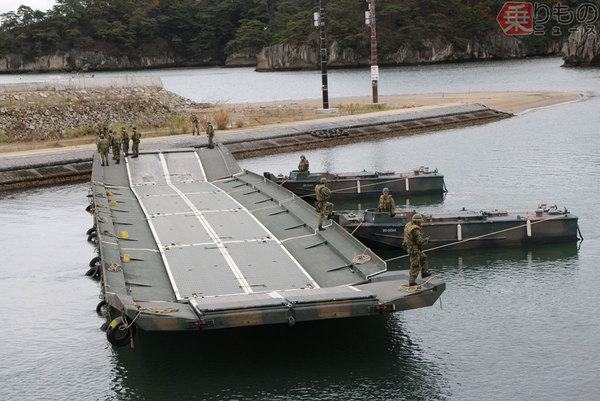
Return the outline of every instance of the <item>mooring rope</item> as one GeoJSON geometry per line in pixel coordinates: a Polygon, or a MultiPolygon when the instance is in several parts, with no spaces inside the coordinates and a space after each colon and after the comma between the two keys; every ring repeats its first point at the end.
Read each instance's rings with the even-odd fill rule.
{"type": "Polygon", "coordinates": [[[358,226],[357,224],[357,226],[351,233],[351,235],[355,235],[354,234],[358,229],[364,222],[364,220],[360,222],[358,226]]]}
{"type": "MultiPolygon", "coordinates": [[[[407,179],[407,177],[403,177],[403,178],[394,179],[381,181],[374,183],[368,184],[364,184],[366,185],[361,184],[361,188],[378,185],[394,182],[399,181],[403,181],[407,179]]],[[[351,189],[357,186],[353,185],[353,186],[349,186],[344,188],[334,189],[336,190],[330,190],[331,193],[335,192],[344,191],[351,189]]],[[[297,196],[301,198],[308,197],[312,197],[316,196],[316,192],[311,192],[311,193],[299,196],[297,196]]]]}

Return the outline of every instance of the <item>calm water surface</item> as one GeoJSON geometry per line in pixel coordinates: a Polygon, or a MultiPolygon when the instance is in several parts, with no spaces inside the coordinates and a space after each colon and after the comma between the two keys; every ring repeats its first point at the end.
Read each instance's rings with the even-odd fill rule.
{"type": "MultiPolygon", "coordinates": [[[[448,399],[455,400],[586,400],[600,397],[600,372],[597,353],[600,348],[600,263],[600,219],[597,212],[600,184],[600,70],[561,70],[557,59],[467,64],[390,69],[382,78],[405,85],[395,93],[483,90],[573,90],[589,94],[586,100],[540,110],[486,125],[306,151],[312,170],[349,171],[360,169],[405,171],[420,164],[440,168],[450,192],[441,202],[420,201],[402,202],[402,207],[443,210],[500,208],[530,210],[543,202],[565,206],[579,217],[584,240],[581,244],[539,246],[522,249],[431,253],[431,269],[448,284],[440,305],[381,317],[300,324],[293,328],[267,327],[198,334],[140,334],[133,349],[110,347],[99,327],[105,319],[94,312],[99,292],[98,283],[82,275],[95,252],[83,235],[93,222],[85,211],[88,184],[77,184],[0,194],[0,301],[3,323],[0,327],[0,400],[161,400],[165,399],[230,400],[416,400],[448,399]]],[[[243,167],[259,172],[286,173],[297,165],[297,153],[242,160],[243,167]]],[[[309,73],[257,74],[284,82],[281,98],[298,98],[293,81],[313,75],[309,73]]],[[[337,82],[351,95],[369,95],[353,85],[358,71],[335,71],[337,82]]],[[[156,71],[172,89],[180,73],[182,89],[188,76],[201,69],[156,71]]],[[[219,70],[228,77],[255,75],[249,69],[219,70]]],[[[404,258],[390,265],[390,269],[406,269],[409,263],[404,258]]],[[[257,93],[262,90],[255,81],[244,90],[257,93]]],[[[397,255],[390,251],[381,253],[385,258],[397,255]]]]}
{"type": "MultiPolygon", "coordinates": [[[[543,90],[572,91],[598,91],[600,76],[600,69],[569,69],[559,68],[562,63],[560,58],[518,60],[400,67],[385,67],[380,69],[379,95],[389,95],[452,92],[543,90]]],[[[246,102],[321,99],[321,71],[272,72],[258,73],[252,68],[215,68],[184,68],[160,70],[88,73],[81,75],[79,79],[90,80],[97,78],[139,76],[159,76],[167,89],[198,102],[239,103],[246,102]]],[[[370,69],[356,69],[328,70],[329,95],[331,102],[340,97],[371,96],[370,69]]],[[[0,75],[0,83],[6,83],[78,79],[74,74],[44,74],[0,75]]]]}

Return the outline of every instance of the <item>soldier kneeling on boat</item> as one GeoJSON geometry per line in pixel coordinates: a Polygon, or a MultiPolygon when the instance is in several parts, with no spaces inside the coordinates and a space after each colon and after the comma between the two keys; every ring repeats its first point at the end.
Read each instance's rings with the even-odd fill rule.
{"type": "Polygon", "coordinates": [[[422,279],[430,276],[432,275],[428,272],[428,260],[427,256],[423,251],[423,246],[428,242],[428,238],[423,236],[421,226],[423,221],[423,217],[417,213],[412,216],[412,221],[406,224],[404,232],[404,242],[403,244],[410,258],[409,286],[415,286],[417,277],[420,271],[422,279]]]}

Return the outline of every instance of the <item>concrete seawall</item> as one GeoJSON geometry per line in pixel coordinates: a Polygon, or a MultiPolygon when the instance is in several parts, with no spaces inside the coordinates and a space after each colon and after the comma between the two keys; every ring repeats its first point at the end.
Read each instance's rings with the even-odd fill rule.
{"type": "MultiPolygon", "coordinates": [[[[411,109],[404,109],[281,124],[256,128],[218,133],[215,140],[226,145],[237,158],[241,158],[273,153],[314,148],[374,139],[389,136],[409,134],[483,123],[512,116],[479,104],[456,104],[443,106],[428,106],[411,109]],[[339,129],[346,131],[343,135],[334,132],[339,129]]],[[[92,169],[92,158],[96,150],[94,144],[64,148],[58,148],[35,151],[0,154],[0,189],[21,188],[77,180],[88,179],[92,169]]],[[[206,146],[206,137],[200,136],[181,135],[142,140],[140,151],[149,150],[206,146]]]]}

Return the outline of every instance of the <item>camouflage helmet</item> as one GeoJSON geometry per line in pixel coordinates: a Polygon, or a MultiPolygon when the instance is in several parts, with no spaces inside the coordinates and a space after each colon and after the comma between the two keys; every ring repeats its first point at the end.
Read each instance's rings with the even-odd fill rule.
{"type": "Polygon", "coordinates": [[[125,126],[121,126],[121,129],[124,130],[125,128],[125,126]]]}
{"type": "Polygon", "coordinates": [[[105,137],[103,133],[100,133],[99,137],[102,139],[105,137]]]}
{"type": "Polygon", "coordinates": [[[423,220],[422,214],[416,213],[412,216],[412,221],[415,222],[422,222],[423,220]]]}
{"type": "Polygon", "coordinates": [[[383,188],[382,192],[385,193],[389,193],[389,188],[385,187],[386,188],[383,188]]]}
{"type": "Polygon", "coordinates": [[[111,129],[110,128],[108,132],[111,133],[114,131],[111,129]]]}
{"type": "Polygon", "coordinates": [[[137,127],[135,125],[131,128],[133,129],[136,129],[137,127]]]}
{"type": "Polygon", "coordinates": [[[327,178],[326,177],[322,177],[320,180],[321,183],[325,183],[327,182],[327,178]]]}

